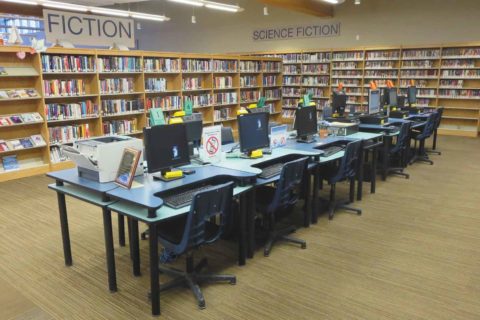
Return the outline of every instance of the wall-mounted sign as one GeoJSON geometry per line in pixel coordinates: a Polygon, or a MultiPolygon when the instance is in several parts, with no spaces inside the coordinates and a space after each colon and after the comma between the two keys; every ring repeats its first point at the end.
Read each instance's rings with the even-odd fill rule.
{"type": "Polygon", "coordinates": [[[54,43],[58,41],[67,41],[75,45],[104,46],[110,46],[114,43],[131,47],[135,47],[134,34],[134,19],[115,18],[106,16],[102,16],[50,10],[43,10],[44,26],[47,41],[54,43]]]}
{"type": "Polygon", "coordinates": [[[308,38],[329,37],[340,36],[341,22],[334,22],[336,23],[314,24],[315,25],[280,27],[272,28],[258,29],[254,30],[252,34],[252,39],[255,41],[287,40],[301,38],[308,38]]]}

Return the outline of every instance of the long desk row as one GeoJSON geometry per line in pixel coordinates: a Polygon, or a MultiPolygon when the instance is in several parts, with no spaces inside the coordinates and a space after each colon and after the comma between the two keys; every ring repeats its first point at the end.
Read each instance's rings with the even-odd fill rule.
{"type": "MultiPolygon", "coordinates": [[[[240,206],[239,214],[235,223],[239,231],[238,248],[238,263],[243,266],[248,258],[253,257],[254,245],[255,187],[275,182],[279,177],[263,180],[257,176],[262,172],[257,166],[262,163],[274,160],[286,159],[290,157],[310,157],[309,171],[313,178],[306,181],[307,201],[304,222],[305,227],[317,221],[319,212],[319,200],[318,193],[320,181],[318,168],[326,163],[340,159],[344,154],[343,150],[329,157],[322,157],[322,146],[341,140],[353,141],[357,140],[368,141],[372,145],[382,144],[386,137],[393,134],[384,134],[385,129],[378,132],[361,132],[344,137],[330,137],[308,144],[289,140],[285,147],[273,149],[271,154],[258,159],[229,158],[213,165],[199,166],[195,167],[195,173],[178,180],[167,182],[154,180],[151,175],[144,175],[135,178],[134,186],[130,189],[124,189],[112,183],[99,183],[78,176],[76,169],[48,173],[49,177],[56,181],[48,187],[57,192],[65,264],[70,267],[73,262],[70,241],[66,200],[66,195],[89,203],[101,208],[103,219],[108,278],[108,288],[114,293],[117,288],[111,211],[118,213],[120,246],[125,246],[124,225],[124,217],[127,218],[129,233],[129,243],[133,264],[133,274],[140,277],[140,263],[138,222],[144,223],[148,226],[149,237],[151,310],[153,315],[160,315],[160,290],[158,264],[159,259],[157,233],[157,225],[170,218],[185,214],[190,210],[189,206],[176,210],[164,205],[159,193],[189,186],[204,181],[214,181],[218,182],[235,181],[234,197],[238,199],[240,206]]],[[[358,181],[358,194],[362,193],[363,172],[360,171],[358,181]]]]}

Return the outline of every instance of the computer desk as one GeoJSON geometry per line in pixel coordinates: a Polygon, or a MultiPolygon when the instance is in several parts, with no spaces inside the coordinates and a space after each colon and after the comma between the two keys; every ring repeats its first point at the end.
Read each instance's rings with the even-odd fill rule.
{"type": "Polygon", "coordinates": [[[255,180],[256,175],[248,172],[216,167],[209,165],[195,168],[196,172],[181,179],[169,182],[154,181],[151,175],[136,177],[134,185],[130,190],[120,187],[113,183],[100,183],[79,177],[76,169],[72,169],[49,173],[48,176],[56,180],[56,184],[52,184],[48,187],[57,192],[65,261],[66,265],[72,265],[72,260],[65,195],[71,196],[78,199],[101,207],[103,213],[109,285],[111,291],[117,291],[111,216],[111,210],[128,217],[132,232],[131,241],[131,251],[133,263],[134,275],[140,275],[140,266],[138,220],[148,225],[150,234],[149,241],[152,315],[160,315],[160,301],[158,267],[158,243],[156,225],[165,219],[186,213],[190,210],[189,206],[178,209],[173,209],[163,205],[163,200],[153,195],[158,192],[168,191],[180,187],[218,177],[227,180],[242,180],[247,186],[234,188],[234,195],[240,198],[241,211],[238,222],[240,231],[239,250],[239,265],[245,264],[246,256],[246,202],[245,195],[255,180]]]}

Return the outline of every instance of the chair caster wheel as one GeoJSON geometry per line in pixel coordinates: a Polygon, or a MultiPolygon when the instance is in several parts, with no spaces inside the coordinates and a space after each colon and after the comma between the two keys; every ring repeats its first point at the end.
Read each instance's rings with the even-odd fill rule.
{"type": "Polygon", "coordinates": [[[234,279],[230,281],[231,286],[232,285],[236,285],[236,279],[234,279]]]}
{"type": "Polygon", "coordinates": [[[360,215],[358,216],[362,215],[362,212],[358,212],[357,215],[360,215]]]}
{"type": "Polygon", "coordinates": [[[328,220],[329,218],[329,220],[333,220],[333,216],[329,216],[328,220]]]}
{"type": "Polygon", "coordinates": [[[206,306],[205,302],[200,302],[198,305],[199,309],[201,309],[202,310],[206,308],[206,306]]]}
{"type": "Polygon", "coordinates": [[[306,243],[305,243],[301,245],[301,249],[306,249],[307,245],[306,247],[306,243]]]}

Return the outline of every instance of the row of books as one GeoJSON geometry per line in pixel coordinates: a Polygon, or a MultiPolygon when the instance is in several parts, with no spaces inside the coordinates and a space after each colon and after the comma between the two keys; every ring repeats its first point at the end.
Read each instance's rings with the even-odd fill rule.
{"type": "Polygon", "coordinates": [[[462,98],[472,98],[479,99],[480,97],[480,90],[466,89],[457,90],[453,89],[439,89],[438,93],[439,97],[462,98]]]}
{"type": "Polygon", "coordinates": [[[302,79],[303,78],[299,75],[300,76],[284,76],[283,79],[283,85],[295,85],[293,86],[301,85],[302,79]]]}
{"type": "Polygon", "coordinates": [[[243,90],[245,91],[241,91],[241,101],[244,102],[256,101],[258,100],[260,96],[260,92],[256,90],[243,90]]]}
{"type": "Polygon", "coordinates": [[[442,60],[441,68],[474,68],[475,66],[475,60],[469,59],[454,59],[452,60],[442,60]]]}
{"type": "Polygon", "coordinates": [[[277,83],[277,77],[278,76],[274,75],[263,76],[263,85],[266,86],[275,86],[277,83]]]}
{"type": "MultiPolygon", "coordinates": [[[[437,94],[436,91],[436,89],[425,89],[417,88],[417,98],[421,96],[431,98],[435,98],[437,94]]],[[[407,94],[407,88],[400,88],[400,94],[406,96],[407,94]]]]}
{"type": "Polygon", "coordinates": [[[263,71],[266,72],[281,72],[281,62],[269,61],[265,61],[264,64],[263,71]]]}
{"type": "Polygon", "coordinates": [[[362,88],[352,88],[348,87],[344,89],[345,93],[348,95],[361,95],[362,93],[362,88]]]}
{"type": "Polygon", "coordinates": [[[283,86],[282,91],[283,96],[300,96],[301,94],[301,89],[299,88],[288,87],[284,87],[283,86]]]}
{"type": "Polygon", "coordinates": [[[134,92],[135,87],[134,86],[134,79],[132,78],[109,78],[105,79],[101,79],[100,82],[100,90],[101,94],[106,94],[127,93],[134,92]]]}
{"type": "Polygon", "coordinates": [[[236,92],[224,92],[220,93],[217,93],[213,95],[213,103],[221,105],[222,104],[236,104],[238,101],[238,96],[236,92]]]}
{"type": "MultiPolygon", "coordinates": [[[[417,88],[421,88],[428,87],[428,80],[422,79],[416,79],[415,81],[415,85],[417,88]]],[[[399,85],[401,87],[406,87],[410,86],[410,80],[405,79],[401,79],[399,85]]]]}
{"type": "Polygon", "coordinates": [[[182,59],[181,63],[182,65],[182,71],[185,72],[210,72],[212,69],[212,65],[211,60],[191,59],[182,59]]]}
{"type": "Polygon", "coordinates": [[[232,118],[234,115],[232,108],[220,108],[222,109],[214,110],[213,117],[214,115],[214,121],[218,121],[225,120],[232,118]]]}
{"type": "Polygon", "coordinates": [[[190,90],[203,89],[203,82],[201,77],[192,77],[190,78],[186,78],[182,79],[182,86],[183,90],[190,90]]]}
{"type": "Polygon", "coordinates": [[[430,106],[430,104],[433,100],[432,99],[424,98],[417,98],[417,100],[416,105],[419,106],[430,106]]]}
{"type": "Polygon", "coordinates": [[[402,53],[402,58],[405,59],[431,59],[440,58],[440,50],[438,49],[413,49],[411,50],[404,50],[402,53]]]}
{"type": "Polygon", "coordinates": [[[407,78],[409,77],[414,78],[419,77],[436,78],[438,75],[438,70],[434,69],[429,69],[431,70],[426,69],[428,70],[401,70],[400,75],[403,78],[407,78]]]}
{"type": "Polygon", "coordinates": [[[47,144],[46,143],[41,134],[38,134],[30,136],[16,139],[0,140],[0,152],[4,152],[25,149],[37,147],[44,146],[47,144]]]}
{"type": "Polygon", "coordinates": [[[297,107],[299,99],[293,98],[284,98],[283,101],[283,106],[286,107],[290,108],[297,107]]]}
{"type": "Polygon", "coordinates": [[[324,74],[329,73],[329,65],[327,64],[305,64],[307,65],[302,65],[302,73],[305,74],[324,74]]]}
{"type": "Polygon", "coordinates": [[[306,91],[307,94],[312,94],[313,97],[321,97],[325,96],[324,91],[324,89],[320,88],[316,88],[312,87],[314,88],[307,88],[306,91]]]}
{"type": "Polygon", "coordinates": [[[43,80],[44,93],[46,97],[63,96],[73,96],[84,95],[86,91],[86,85],[84,79],[73,79],[67,80],[54,79],[50,80],[43,80]]]}
{"type": "Polygon", "coordinates": [[[266,103],[264,107],[267,111],[268,110],[269,113],[274,113],[275,111],[275,107],[273,103],[266,103]]]}
{"type": "Polygon", "coordinates": [[[242,72],[260,72],[261,70],[261,63],[258,61],[240,61],[240,65],[239,65],[241,73],[242,72]]]}
{"type": "Polygon", "coordinates": [[[81,139],[85,139],[90,137],[90,131],[88,122],[83,124],[79,124],[64,126],[57,126],[48,128],[49,132],[50,142],[52,144],[57,144],[70,143],[76,140],[81,139]]]}
{"type": "Polygon", "coordinates": [[[240,85],[241,87],[245,87],[258,86],[257,77],[255,76],[241,76],[240,79],[240,85]]]}
{"type": "Polygon", "coordinates": [[[340,70],[345,69],[358,69],[359,67],[357,62],[335,62],[332,64],[332,68],[333,70],[338,69],[340,70]]]}
{"type": "Polygon", "coordinates": [[[162,92],[167,90],[167,79],[165,78],[147,78],[145,81],[145,91],[148,92],[162,92]]]}
{"type": "MultiPolygon", "coordinates": [[[[282,112],[282,118],[288,118],[286,119],[293,118],[295,117],[295,110],[285,109],[283,109],[282,112]]],[[[296,108],[296,105],[295,106],[296,108]]]]}
{"type": "Polygon", "coordinates": [[[163,58],[144,58],[144,71],[147,72],[179,72],[180,68],[180,64],[179,59],[163,58]]]}
{"type": "Polygon", "coordinates": [[[346,79],[338,80],[340,79],[335,79],[333,80],[332,81],[332,86],[336,87],[341,83],[345,86],[360,86],[361,84],[361,80],[353,79],[346,79]]]}
{"type": "Polygon", "coordinates": [[[366,78],[397,78],[398,76],[398,71],[396,70],[366,70],[364,76],[366,78]]]}
{"type": "Polygon", "coordinates": [[[77,55],[51,55],[47,54],[41,56],[42,70],[47,73],[50,72],[95,72],[95,62],[93,56],[77,55]]]}
{"type": "Polygon", "coordinates": [[[367,52],[366,60],[371,60],[394,59],[399,59],[399,51],[395,50],[390,50],[392,51],[371,51],[367,52]]]}
{"type": "Polygon", "coordinates": [[[98,61],[98,68],[99,72],[141,72],[141,63],[140,58],[136,57],[129,57],[111,56],[106,57],[99,57],[97,61],[98,61]]]}
{"type": "Polygon", "coordinates": [[[35,89],[31,88],[32,89],[1,89],[0,92],[0,100],[5,99],[21,99],[39,97],[38,93],[35,89]]]}
{"type": "Polygon", "coordinates": [[[474,69],[476,70],[461,70],[449,69],[447,70],[442,70],[441,75],[443,77],[456,77],[475,78],[480,78],[480,70],[474,69]]]}
{"type": "Polygon", "coordinates": [[[165,96],[163,97],[157,97],[147,98],[145,101],[145,106],[148,111],[151,108],[159,108],[163,110],[180,110],[181,108],[181,97],[177,96],[165,96]]]}
{"type": "Polygon", "coordinates": [[[50,150],[50,156],[51,162],[56,163],[64,161],[68,160],[67,159],[67,158],[63,153],[60,147],[56,146],[52,146],[50,150]]]}
{"type": "Polygon", "coordinates": [[[267,99],[279,99],[282,97],[282,93],[281,89],[268,89],[264,91],[264,97],[267,99]]]}
{"type": "Polygon", "coordinates": [[[362,78],[362,71],[360,70],[343,70],[339,71],[333,71],[332,73],[332,77],[341,78],[362,78]]]}
{"type": "MultiPolygon", "coordinates": [[[[289,53],[281,55],[280,56],[284,63],[292,63],[301,62],[303,57],[304,56],[300,53],[289,53]]],[[[279,56],[274,56],[277,57],[279,56]]]]}
{"type": "Polygon", "coordinates": [[[464,82],[464,80],[440,80],[439,87],[442,88],[463,88],[464,82]]]}
{"type": "Polygon", "coordinates": [[[64,104],[53,103],[45,105],[45,113],[48,121],[60,120],[64,120],[85,118],[98,116],[98,106],[90,100],[80,102],[76,103],[64,104]]]}
{"type": "Polygon", "coordinates": [[[318,86],[328,86],[330,82],[330,78],[327,76],[304,76],[302,80],[302,84],[305,86],[313,85],[318,86]]]}
{"type": "Polygon", "coordinates": [[[332,61],[353,60],[363,60],[364,58],[364,52],[362,51],[353,51],[351,52],[337,52],[333,53],[332,61]]]}
{"type": "Polygon", "coordinates": [[[4,126],[8,126],[20,124],[29,123],[43,122],[43,118],[38,112],[35,112],[31,113],[22,113],[10,115],[0,115],[0,127],[4,126]]]}
{"type": "Polygon", "coordinates": [[[112,115],[124,113],[135,112],[139,112],[144,110],[144,104],[142,99],[127,100],[123,99],[114,99],[110,100],[102,100],[102,115],[112,115]]]}
{"type": "Polygon", "coordinates": [[[435,63],[431,60],[406,60],[408,61],[403,61],[402,66],[402,68],[433,68],[434,64],[435,63]]]}
{"type": "Polygon", "coordinates": [[[322,110],[327,106],[328,106],[329,102],[329,100],[325,99],[324,100],[320,100],[316,101],[317,109],[322,110]]]}
{"type": "Polygon", "coordinates": [[[391,69],[395,68],[395,62],[393,61],[367,61],[365,64],[365,69],[391,69]]]}
{"type": "Polygon", "coordinates": [[[103,131],[104,135],[117,135],[135,133],[137,130],[137,119],[133,118],[133,119],[120,120],[104,121],[102,125],[103,127],[103,131]]]}
{"type": "Polygon", "coordinates": [[[217,88],[221,89],[224,88],[229,88],[233,87],[233,77],[229,76],[224,76],[220,77],[214,77],[214,87],[217,88]]]}
{"type": "Polygon", "coordinates": [[[321,52],[317,53],[304,53],[302,56],[302,62],[307,63],[325,63],[329,62],[332,58],[332,56],[330,52],[321,52]]]}
{"type": "Polygon", "coordinates": [[[237,61],[235,60],[213,60],[213,71],[216,72],[236,72],[237,70],[237,61]]]}
{"type": "Polygon", "coordinates": [[[213,96],[210,94],[198,94],[200,95],[195,95],[183,96],[183,98],[184,104],[187,99],[188,99],[193,102],[193,107],[195,108],[209,106],[213,104],[213,96]]]}
{"type": "MultiPolygon", "coordinates": [[[[301,72],[301,70],[299,66],[295,65],[290,65],[288,64],[283,66],[283,73],[286,74],[300,74],[301,72]]],[[[310,66],[314,67],[317,65],[307,65],[305,66],[310,66]]]]}
{"type": "Polygon", "coordinates": [[[452,57],[463,56],[476,57],[480,57],[480,48],[449,48],[443,50],[442,55],[444,57],[452,57]]]}

